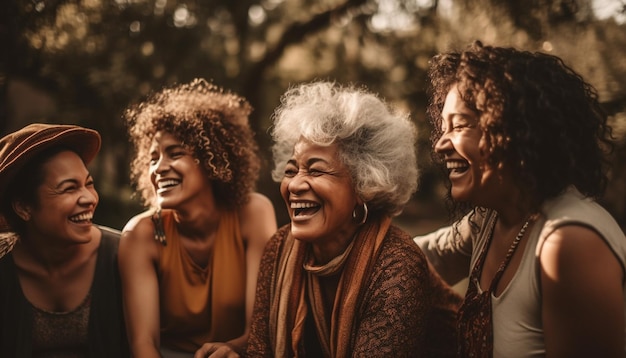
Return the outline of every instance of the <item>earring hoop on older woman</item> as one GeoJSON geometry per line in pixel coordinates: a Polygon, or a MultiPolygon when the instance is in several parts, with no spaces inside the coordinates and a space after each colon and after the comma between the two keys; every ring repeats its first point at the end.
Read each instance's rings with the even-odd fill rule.
{"type": "MultiPolygon", "coordinates": [[[[366,221],[368,217],[368,208],[365,202],[363,204],[363,217],[358,223],[358,225],[363,225],[366,221]]],[[[357,213],[357,207],[355,207],[354,211],[353,209],[352,217],[353,219],[357,219],[358,214],[357,213]]]]}

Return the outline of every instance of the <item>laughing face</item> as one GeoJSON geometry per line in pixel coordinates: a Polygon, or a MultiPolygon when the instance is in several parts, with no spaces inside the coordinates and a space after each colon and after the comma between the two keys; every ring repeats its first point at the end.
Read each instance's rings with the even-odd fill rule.
{"type": "Polygon", "coordinates": [[[337,145],[323,146],[317,145],[305,140],[301,140],[295,145],[293,155],[285,167],[285,174],[280,186],[281,193],[288,209],[291,220],[291,231],[295,238],[311,243],[315,246],[320,247],[347,246],[357,228],[352,217],[353,210],[360,201],[356,194],[347,168],[339,158],[337,145]]]}
{"type": "Polygon", "coordinates": [[[77,154],[71,151],[61,151],[46,161],[42,166],[41,171],[45,177],[42,184],[37,187],[36,192],[37,203],[27,209],[29,216],[29,230],[35,235],[39,235],[43,237],[58,238],[58,242],[84,243],[91,241],[92,218],[99,199],[98,195],[95,189],[93,180],[82,160],[77,154]]]}
{"type": "Polygon", "coordinates": [[[449,173],[449,178],[451,182],[451,195],[454,200],[462,202],[467,202],[477,205],[484,205],[485,200],[494,194],[493,185],[495,177],[494,171],[487,163],[487,156],[481,148],[482,131],[480,127],[478,115],[466,106],[459,94],[457,87],[453,86],[447,95],[441,116],[442,135],[435,145],[435,152],[441,155],[444,160],[449,173]]]}
{"type": "Polygon", "coordinates": [[[157,198],[157,204],[164,209],[180,209],[182,205],[203,196],[199,195],[204,192],[208,193],[211,189],[205,174],[188,149],[174,136],[166,132],[157,132],[154,138],[149,151],[151,157],[149,170],[151,179],[157,198]]]}

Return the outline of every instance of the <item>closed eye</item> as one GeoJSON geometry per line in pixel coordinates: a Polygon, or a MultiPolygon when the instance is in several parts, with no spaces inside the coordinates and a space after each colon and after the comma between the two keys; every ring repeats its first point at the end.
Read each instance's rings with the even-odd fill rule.
{"type": "Polygon", "coordinates": [[[78,187],[74,185],[70,186],[63,188],[62,192],[72,192],[76,191],[78,187]]]}
{"type": "Polygon", "coordinates": [[[169,154],[173,158],[178,158],[182,157],[186,155],[186,152],[182,151],[175,151],[169,154]]]}

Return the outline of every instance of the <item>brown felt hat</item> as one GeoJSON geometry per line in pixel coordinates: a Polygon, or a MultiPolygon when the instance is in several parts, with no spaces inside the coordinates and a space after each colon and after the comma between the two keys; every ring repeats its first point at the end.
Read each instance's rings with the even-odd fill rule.
{"type": "MultiPolygon", "coordinates": [[[[9,184],[15,175],[36,155],[52,147],[63,146],[76,152],[82,159],[86,165],[91,162],[98,152],[101,145],[101,138],[98,132],[94,130],[74,125],[66,125],[33,123],[0,139],[0,200],[5,200],[5,193],[9,184]]],[[[0,211],[0,233],[10,230],[7,226],[2,213],[0,211]]]]}

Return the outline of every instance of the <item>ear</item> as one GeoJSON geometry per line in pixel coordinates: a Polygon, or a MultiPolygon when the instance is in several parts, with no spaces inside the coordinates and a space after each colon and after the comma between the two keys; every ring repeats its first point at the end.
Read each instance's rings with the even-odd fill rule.
{"type": "Polygon", "coordinates": [[[357,206],[362,206],[364,202],[364,201],[361,196],[358,193],[354,193],[356,194],[356,202],[357,206]]]}
{"type": "Polygon", "coordinates": [[[29,221],[31,218],[31,207],[21,201],[13,201],[12,203],[12,207],[15,212],[21,219],[25,221],[29,221]]]}

